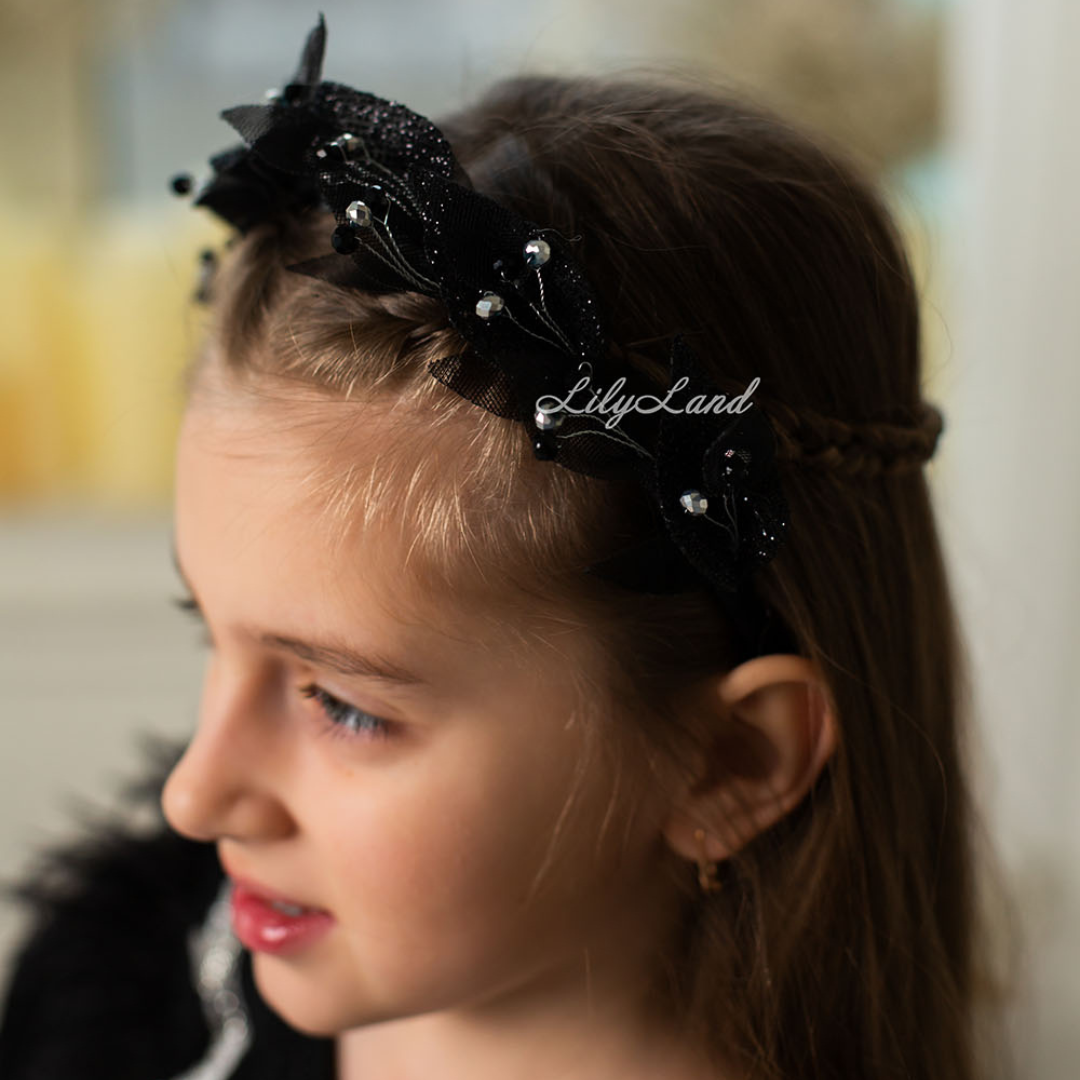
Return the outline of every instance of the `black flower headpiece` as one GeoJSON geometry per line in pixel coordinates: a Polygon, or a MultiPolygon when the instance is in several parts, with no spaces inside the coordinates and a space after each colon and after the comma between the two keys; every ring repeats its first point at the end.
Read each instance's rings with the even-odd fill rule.
{"type": "MultiPolygon", "coordinates": [[[[601,305],[559,231],[529,221],[475,190],[437,126],[399,103],[320,78],[327,32],[323,16],[308,36],[297,73],[264,104],[233,107],[221,113],[245,142],[209,159],[213,174],[193,200],[244,233],[263,221],[316,209],[332,212],[337,222],[324,255],[288,268],[341,286],[379,293],[416,292],[441,300],[468,349],[430,364],[431,375],[477,405],[525,425],[536,457],[593,477],[635,479],[656,511],[654,533],[588,571],[632,590],[666,594],[705,584],[727,610],[741,643],[741,658],[795,649],[790,637],[752,588],[751,571],[775,556],[787,530],[787,507],[775,466],[775,440],[768,420],[752,400],[733,413],[715,408],[718,393],[681,335],[671,341],[670,388],[686,390],[686,401],[624,412],[616,423],[595,405],[602,391],[630,373],[616,372],[601,305]],[[592,407],[573,396],[584,384],[594,385],[592,407]]],[[[173,189],[183,195],[192,188],[189,177],[174,177],[173,189]]]]}

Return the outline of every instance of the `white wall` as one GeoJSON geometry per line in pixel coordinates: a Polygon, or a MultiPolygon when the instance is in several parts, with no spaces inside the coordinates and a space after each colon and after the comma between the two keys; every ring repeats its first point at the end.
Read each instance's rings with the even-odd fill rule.
{"type": "Polygon", "coordinates": [[[950,241],[952,359],[940,503],[945,532],[967,623],[991,765],[986,780],[994,829],[1023,907],[1030,965],[1014,1019],[1024,1076],[1061,1080],[1077,1076],[1080,1047],[1080,673],[1080,427],[1074,421],[1080,390],[1080,71],[1075,55],[1080,36],[1080,5],[1074,0],[959,0],[954,9],[946,64],[950,80],[950,141],[958,197],[950,241]]]}
{"type": "MultiPolygon", "coordinates": [[[[74,837],[91,809],[115,809],[118,785],[145,773],[136,739],[141,731],[184,737],[194,731],[205,653],[199,644],[200,630],[169,601],[182,592],[171,564],[171,519],[166,513],[125,521],[66,508],[61,512],[0,518],[0,877],[18,879],[37,845],[74,837]]],[[[0,903],[0,983],[5,980],[10,950],[19,939],[24,917],[18,908],[0,903]]]]}

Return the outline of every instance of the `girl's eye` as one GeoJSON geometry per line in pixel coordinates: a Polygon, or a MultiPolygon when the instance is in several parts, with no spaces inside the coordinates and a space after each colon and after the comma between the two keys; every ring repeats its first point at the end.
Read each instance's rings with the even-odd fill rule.
{"type": "Polygon", "coordinates": [[[347,738],[356,737],[379,739],[388,737],[392,726],[391,722],[375,716],[341,701],[317,685],[312,684],[301,688],[300,693],[305,697],[317,700],[328,723],[328,729],[333,735],[347,738]]]}
{"type": "MultiPolygon", "coordinates": [[[[346,738],[357,737],[376,739],[389,737],[394,724],[341,701],[317,685],[311,684],[301,688],[300,693],[305,697],[317,700],[328,730],[332,735],[346,738]]],[[[180,609],[193,615],[204,628],[202,643],[211,648],[213,644],[197,601],[191,595],[173,598],[173,603],[180,609]]]]}
{"type": "Polygon", "coordinates": [[[199,642],[206,647],[212,647],[213,643],[208,631],[201,611],[196,600],[190,596],[174,597],[172,602],[180,609],[191,614],[200,624],[203,628],[203,633],[199,642]]]}

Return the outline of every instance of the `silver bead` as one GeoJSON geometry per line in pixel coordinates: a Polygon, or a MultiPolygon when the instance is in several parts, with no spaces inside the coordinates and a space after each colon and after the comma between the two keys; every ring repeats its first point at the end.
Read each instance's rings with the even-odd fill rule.
{"type": "Polygon", "coordinates": [[[534,421],[537,428],[542,431],[551,431],[558,430],[562,425],[566,417],[561,410],[553,412],[549,412],[543,409],[538,409],[534,415],[534,421]]]}
{"type": "Polygon", "coordinates": [[[352,154],[357,152],[362,148],[363,142],[361,138],[351,133],[344,133],[337,138],[333,140],[332,144],[341,148],[348,154],[352,154]]]}
{"type": "Polygon", "coordinates": [[[495,293],[489,291],[484,293],[476,305],[476,314],[480,317],[486,319],[498,314],[502,311],[505,305],[502,297],[495,293]]]}
{"type": "Polygon", "coordinates": [[[266,90],[264,96],[266,100],[271,101],[279,99],[281,96],[281,91],[276,88],[271,88],[266,90]]]}
{"type": "MultiPolygon", "coordinates": [[[[363,141],[359,136],[347,132],[342,134],[331,141],[327,146],[338,149],[346,158],[350,155],[356,153],[362,149],[363,141]]],[[[320,148],[314,152],[320,159],[328,157],[328,148],[320,148]]]]}
{"type": "Polygon", "coordinates": [[[363,202],[359,200],[355,200],[349,203],[345,211],[346,217],[350,222],[362,227],[367,227],[371,225],[372,219],[371,209],[363,202]]]}
{"type": "Polygon", "coordinates": [[[691,489],[684,492],[680,497],[680,502],[685,510],[694,515],[700,515],[705,513],[708,508],[708,499],[695,489],[691,489]]]}
{"type": "Polygon", "coordinates": [[[523,254],[526,264],[533,269],[538,269],[550,259],[551,252],[550,245],[541,238],[530,239],[524,246],[523,254]]]}

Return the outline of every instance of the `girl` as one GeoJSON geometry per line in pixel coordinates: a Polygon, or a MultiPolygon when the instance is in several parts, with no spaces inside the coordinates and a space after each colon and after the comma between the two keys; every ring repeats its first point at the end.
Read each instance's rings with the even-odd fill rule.
{"type": "Polygon", "coordinates": [[[623,79],[524,77],[505,81],[437,128],[397,104],[319,80],[326,29],[319,19],[293,80],[266,105],[227,112],[246,144],[219,156],[198,201],[238,228],[205,293],[213,312],[205,347],[192,365],[177,461],[174,560],[212,647],[196,735],[141,791],[159,796],[167,824],[149,835],[115,831],[65,852],[22,890],[44,913],[17,960],[0,1039],[3,1077],[321,1077],[348,1080],[494,1078],[974,1078],[979,1072],[975,824],[963,759],[960,643],[923,467],[934,452],[942,416],[920,397],[919,309],[909,261],[882,201],[851,164],[748,103],[695,89],[623,79]],[[600,397],[565,393],[580,376],[619,376],[645,394],[611,426],[600,397]],[[670,394],[682,375],[689,389],[723,390],[734,409],[696,410],[670,394]]]}

